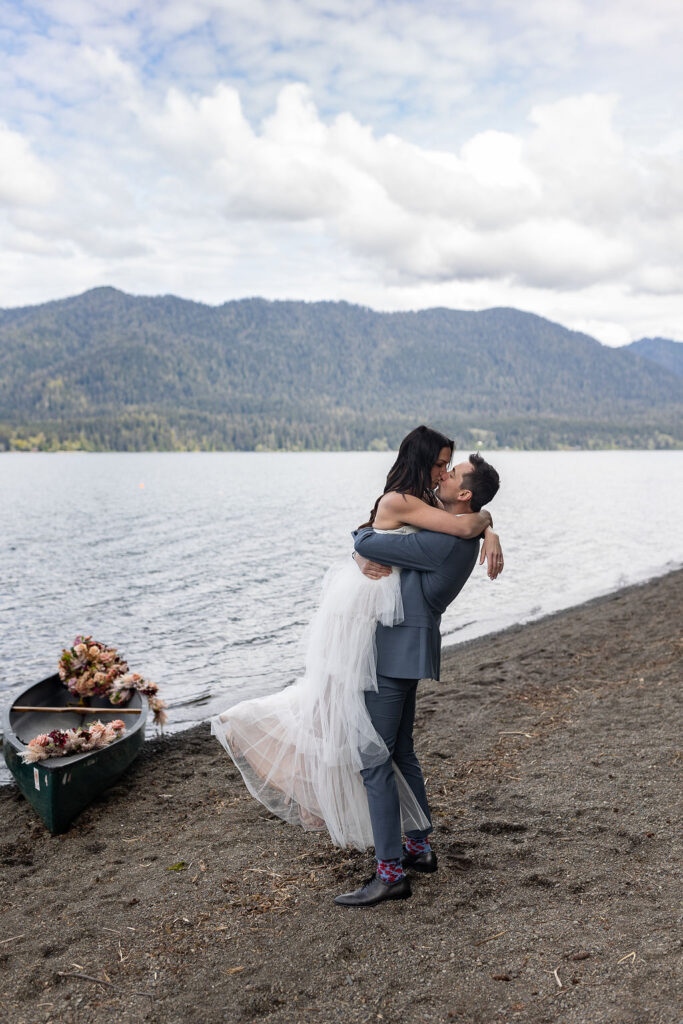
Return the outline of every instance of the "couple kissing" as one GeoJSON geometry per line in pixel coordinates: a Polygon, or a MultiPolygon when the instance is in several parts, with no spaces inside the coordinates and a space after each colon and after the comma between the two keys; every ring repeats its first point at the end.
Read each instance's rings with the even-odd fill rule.
{"type": "Polygon", "coordinates": [[[364,850],[374,846],[376,864],[373,876],[354,891],[335,897],[337,906],[367,907],[411,896],[408,872],[433,873],[439,866],[429,838],[433,829],[423,775],[413,744],[413,728],[419,679],[440,679],[440,616],[462,590],[477,561],[485,565],[492,580],[503,570],[503,556],[490,514],[483,508],[499,490],[499,473],[477,453],[450,468],[455,443],[437,431],[421,425],[405,437],[368,521],[355,531],[353,556],[326,573],[320,604],[312,619],[303,676],[276,693],[238,703],[211,719],[211,730],[232,758],[251,794],[277,816],[306,829],[327,830],[334,845],[364,850]]]}

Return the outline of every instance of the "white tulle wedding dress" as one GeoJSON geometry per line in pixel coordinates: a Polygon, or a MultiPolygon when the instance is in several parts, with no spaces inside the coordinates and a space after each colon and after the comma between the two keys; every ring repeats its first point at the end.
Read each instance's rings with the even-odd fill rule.
{"type": "MultiPolygon", "coordinates": [[[[375,632],[378,622],[389,627],[403,620],[399,569],[379,581],[365,578],[351,559],[328,571],[324,581],[321,602],[310,626],[304,674],[291,685],[271,695],[243,701],[211,719],[211,731],[230,754],[251,794],[274,814],[306,829],[327,829],[334,844],[363,850],[373,844],[368,804],[360,770],[385,761],[389,751],[372,724],[365,705],[364,691],[377,688],[376,671],[375,632]]],[[[402,775],[394,765],[401,803],[404,831],[424,829],[429,824],[402,775]]],[[[406,526],[395,532],[413,532],[413,528],[406,526]]]]}

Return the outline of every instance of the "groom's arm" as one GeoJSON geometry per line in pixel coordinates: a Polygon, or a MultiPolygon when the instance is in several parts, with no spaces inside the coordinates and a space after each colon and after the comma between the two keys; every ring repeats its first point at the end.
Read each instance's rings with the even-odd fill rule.
{"type": "Polygon", "coordinates": [[[413,534],[383,533],[376,533],[370,528],[364,528],[354,533],[354,548],[358,554],[372,561],[419,571],[428,571],[438,569],[445,559],[452,553],[454,545],[464,543],[477,543],[473,541],[464,541],[448,535],[425,531],[413,534]]]}

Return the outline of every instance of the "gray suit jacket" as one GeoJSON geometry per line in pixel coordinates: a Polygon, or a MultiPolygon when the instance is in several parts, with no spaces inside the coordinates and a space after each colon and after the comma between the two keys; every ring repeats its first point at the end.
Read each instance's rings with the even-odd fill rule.
{"type": "Polygon", "coordinates": [[[399,678],[439,678],[441,639],[439,628],[442,613],[462,589],[476,563],[479,547],[478,539],[464,540],[443,534],[426,531],[410,534],[375,533],[370,527],[354,532],[354,549],[364,557],[380,563],[401,567],[401,588],[404,611],[404,621],[393,627],[377,626],[377,670],[379,674],[399,678]]]}

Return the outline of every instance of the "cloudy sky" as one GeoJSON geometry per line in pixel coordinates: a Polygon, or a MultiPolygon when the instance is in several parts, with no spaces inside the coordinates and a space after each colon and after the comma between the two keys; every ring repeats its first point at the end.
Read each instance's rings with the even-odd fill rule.
{"type": "Polygon", "coordinates": [[[541,314],[615,346],[647,334],[683,339],[683,15],[680,0],[426,0],[31,0],[0,2],[0,307],[35,303],[110,284],[136,294],[174,294],[211,303],[258,294],[269,298],[342,299],[384,310],[445,306],[467,310],[510,305],[541,314]]]}

